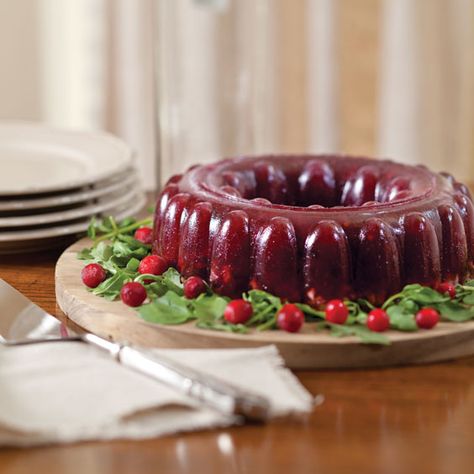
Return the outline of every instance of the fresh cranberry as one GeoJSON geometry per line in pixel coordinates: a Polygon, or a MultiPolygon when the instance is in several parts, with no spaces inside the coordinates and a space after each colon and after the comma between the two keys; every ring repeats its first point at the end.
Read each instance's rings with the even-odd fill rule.
{"type": "Polygon", "coordinates": [[[96,263],[92,263],[87,265],[82,269],[81,274],[81,278],[83,283],[90,288],[94,288],[98,286],[102,282],[106,279],[106,273],[102,266],[96,263]]]}
{"type": "Polygon", "coordinates": [[[139,306],[143,303],[147,296],[146,290],[143,285],[137,282],[131,282],[124,284],[120,292],[121,299],[126,305],[134,307],[139,306]]]}
{"type": "Polygon", "coordinates": [[[145,244],[150,244],[152,243],[152,239],[153,231],[150,227],[141,227],[135,230],[134,237],[135,239],[145,244]]]}
{"type": "Polygon", "coordinates": [[[440,318],[438,311],[433,308],[426,307],[418,311],[415,317],[416,323],[419,328],[426,329],[430,329],[434,327],[438,322],[440,318]]]}
{"type": "Polygon", "coordinates": [[[390,325],[390,320],[388,314],[383,309],[376,308],[369,312],[366,323],[367,327],[372,331],[377,332],[382,332],[388,329],[390,325]]]}
{"type": "Polygon", "coordinates": [[[224,319],[228,322],[234,324],[243,324],[249,320],[253,314],[253,310],[252,306],[249,302],[242,299],[237,299],[229,302],[226,307],[224,311],[224,319]]]}
{"type": "Polygon", "coordinates": [[[191,276],[185,281],[184,286],[184,296],[189,299],[197,298],[200,294],[205,293],[207,289],[207,286],[203,279],[197,276],[191,276]]]}
{"type": "Polygon", "coordinates": [[[141,274],[145,274],[160,275],[166,271],[168,267],[166,260],[162,257],[157,255],[149,255],[141,260],[137,271],[141,274]]]}
{"type": "Polygon", "coordinates": [[[441,282],[436,286],[436,290],[440,293],[449,295],[451,299],[456,297],[456,289],[454,285],[452,283],[448,282],[441,282]]]}
{"type": "Polygon", "coordinates": [[[278,311],[277,316],[277,324],[279,328],[288,332],[298,332],[301,328],[304,322],[304,314],[295,304],[287,303],[278,311]]]}
{"type": "Polygon", "coordinates": [[[326,306],[325,310],[326,318],[329,322],[336,324],[343,324],[346,322],[349,312],[348,308],[343,301],[338,299],[334,299],[329,301],[326,306]]]}

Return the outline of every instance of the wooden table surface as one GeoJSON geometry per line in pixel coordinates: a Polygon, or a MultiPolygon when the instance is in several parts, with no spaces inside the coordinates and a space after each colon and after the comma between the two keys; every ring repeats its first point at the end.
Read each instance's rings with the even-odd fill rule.
{"type": "MultiPolygon", "coordinates": [[[[363,473],[441,473],[458,474],[474,472],[474,357],[440,364],[373,370],[330,371],[326,370],[297,372],[298,377],[312,394],[322,394],[326,399],[307,419],[275,422],[262,426],[255,425],[203,432],[198,432],[139,442],[120,441],[110,442],[91,442],[72,445],[30,449],[0,449],[0,474],[63,473],[188,473],[363,473]]],[[[59,255],[59,251],[48,251],[40,255],[0,256],[0,276],[50,312],[62,317],[54,298],[54,265],[59,255]]]]}

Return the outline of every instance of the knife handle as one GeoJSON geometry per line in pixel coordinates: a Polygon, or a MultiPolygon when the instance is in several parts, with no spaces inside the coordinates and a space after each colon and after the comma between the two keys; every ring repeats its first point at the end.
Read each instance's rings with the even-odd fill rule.
{"type": "Polygon", "coordinates": [[[251,392],[246,391],[210,375],[188,367],[168,358],[154,353],[149,350],[115,343],[91,334],[83,334],[83,340],[106,350],[124,366],[142,373],[179,391],[224,414],[242,417],[249,420],[262,421],[267,420],[269,413],[269,403],[267,399],[251,392]]]}

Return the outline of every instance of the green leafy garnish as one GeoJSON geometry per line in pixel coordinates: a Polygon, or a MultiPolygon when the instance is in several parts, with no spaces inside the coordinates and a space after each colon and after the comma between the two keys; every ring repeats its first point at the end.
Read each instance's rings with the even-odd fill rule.
{"type": "Polygon", "coordinates": [[[463,303],[467,305],[474,305],[474,291],[473,293],[466,295],[462,300],[463,303]]]}
{"type": "Polygon", "coordinates": [[[94,216],[91,220],[87,230],[88,237],[94,240],[94,246],[98,244],[99,242],[107,240],[113,240],[120,236],[132,234],[137,228],[144,226],[148,226],[152,224],[152,220],[149,218],[137,221],[132,218],[126,218],[118,222],[111,216],[110,216],[98,221],[94,216]]]}
{"type": "Polygon", "coordinates": [[[282,306],[280,298],[262,290],[251,290],[242,297],[251,303],[253,310],[253,314],[249,321],[245,324],[248,326],[256,326],[260,331],[262,327],[268,329],[272,328],[275,323],[275,315],[282,306]]]}
{"type": "Polygon", "coordinates": [[[313,319],[316,320],[325,319],[325,315],[324,311],[318,311],[314,309],[314,308],[306,304],[300,303],[296,303],[296,306],[306,315],[306,319],[309,320],[313,319]]]}
{"type": "Polygon", "coordinates": [[[131,281],[129,275],[125,272],[117,272],[112,276],[105,280],[95,288],[91,290],[93,294],[104,297],[106,299],[112,301],[116,299],[119,295],[122,287],[127,281],[131,281]]]}
{"type": "Polygon", "coordinates": [[[193,300],[192,304],[193,312],[196,318],[201,322],[205,321],[209,323],[209,322],[218,321],[221,319],[225,309],[229,301],[229,299],[214,294],[210,295],[200,295],[197,299],[193,300]]]}
{"type": "Polygon", "coordinates": [[[206,321],[197,321],[196,326],[202,329],[214,330],[221,331],[236,333],[244,334],[250,332],[247,326],[240,324],[219,323],[206,321]]]}
{"type": "MultiPolygon", "coordinates": [[[[137,220],[130,217],[117,222],[112,216],[101,220],[92,219],[88,229],[88,235],[94,242],[91,248],[82,249],[76,256],[85,263],[98,263],[106,270],[107,278],[97,287],[88,291],[112,301],[118,298],[123,284],[132,281],[139,282],[145,286],[148,298],[137,310],[139,316],[147,322],[168,325],[176,325],[190,322],[203,329],[245,334],[252,329],[259,331],[277,329],[277,315],[284,303],[280,298],[266,291],[254,289],[244,293],[241,297],[251,304],[253,312],[252,317],[244,324],[231,324],[224,319],[224,311],[230,299],[216,294],[210,288],[195,299],[184,298],[183,278],[176,269],[170,268],[161,275],[139,274],[139,262],[151,252],[151,246],[138,241],[134,237],[134,232],[138,227],[151,225],[151,219],[137,220]]],[[[436,309],[444,321],[460,323],[474,319],[474,279],[456,285],[456,296],[452,298],[429,287],[418,284],[407,285],[399,292],[388,298],[381,306],[389,316],[391,329],[406,332],[418,330],[415,316],[419,310],[429,307],[436,309]]],[[[316,331],[325,331],[333,337],[357,337],[362,343],[386,345],[391,343],[385,335],[369,330],[366,325],[368,313],[376,307],[368,300],[360,298],[355,301],[344,300],[350,313],[345,324],[334,324],[326,321],[324,310],[301,303],[294,303],[304,314],[306,323],[313,324],[316,331]]]]}
{"type": "Polygon", "coordinates": [[[474,307],[470,306],[462,305],[456,302],[452,301],[446,301],[448,302],[441,303],[437,305],[437,309],[441,314],[443,319],[454,322],[462,322],[467,321],[474,318],[474,307]]]}
{"type": "Polygon", "coordinates": [[[369,344],[374,344],[389,345],[390,341],[387,337],[379,333],[371,331],[366,327],[361,325],[348,325],[334,324],[325,321],[317,324],[318,329],[330,328],[330,334],[335,337],[342,337],[355,336],[359,338],[362,343],[369,344]]]}
{"type": "Polygon", "coordinates": [[[162,296],[156,299],[152,302],[141,306],[138,311],[140,316],[146,321],[154,323],[167,324],[182,324],[190,320],[195,318],[192,310],[186,300],[177,294],[171,291],[168,291],[162,296]]]}
{"type": "Polygon", "coordinates": [[[406,311],[403,306],[397,305],[392,305],[387,308],[387,313],[390,319],[390,324],[392,328],[397,330],[409,332],[410,331],[416,331],[418,328],[415,319],[415,314],[411,312],[406,311]]]}

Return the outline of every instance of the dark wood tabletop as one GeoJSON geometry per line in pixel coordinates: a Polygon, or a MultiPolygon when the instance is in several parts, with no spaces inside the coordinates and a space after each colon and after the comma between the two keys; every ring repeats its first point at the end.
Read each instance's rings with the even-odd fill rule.
{"type": "MultiPolygon", "coordinates": [[[[63,473],[177,473],[378,473],[439,473],[460,474],[474,472],[474,357],[466,359],[430,365],[367,370],[325,370],[296,372],[299,379],[312,394],[323,394],[325,401],[306,419],[273,422],[266,425],[254,425],[186,434],[145,441],[92,442],[30,449],[0,449],[0,474],[63,473]]],[[[0,256],[0,276],[51,313],[64,317],[56,304],[54,293],[54,267],[60,251],[47,251],[37,255],[0,256]]]]}

